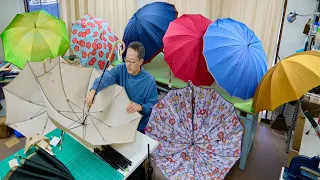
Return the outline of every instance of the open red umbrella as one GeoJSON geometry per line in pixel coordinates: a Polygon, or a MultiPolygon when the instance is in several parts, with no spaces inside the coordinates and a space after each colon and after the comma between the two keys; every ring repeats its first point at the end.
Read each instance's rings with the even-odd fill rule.
{"type": "Polygon", "coordinates": [[[208,25],[213,22],[199,14],[189,14],[185,14],[170,23],[167,31],[163,39],[164,47],[164,58],[170,67],[175,77],[179,78],[187,82],[190,80],[193,84],[198,85],[211,85],[214,81],[214,79],[210,73],[208,72],[206,62],[202,53],[203,49],[203,37],[207,29],[208,25]]]}

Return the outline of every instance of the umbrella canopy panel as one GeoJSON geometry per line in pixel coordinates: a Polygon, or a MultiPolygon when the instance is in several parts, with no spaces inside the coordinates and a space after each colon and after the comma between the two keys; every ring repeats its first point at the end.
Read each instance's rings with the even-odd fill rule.
{"type": "Polygon", "coordinates": [[[218,85],[224,89],[232,96],[238,97],[246,100],[252,98],[258,84],[267,70],[267,58],[261,42],[257,37],[254,32],[249,29],[246,25],[242,23],[229,18],[217,19],[214,23],[210,24],[204,36],[204,48],[203,52],[209,69],[216,81],[218,85]]]}
{"type": "MultiPolygon", "coordinates": [[[[10,83],[3,88],[4,93],[6,101],[6,120],[5,124],[16,130],[22,134],[27,137],[35,134],[36,133],[41,134],[45,134],[53,130],[55,127],[52,123],[47,114],[45,103],[38,83],[36,79],[35,74],[40,75],[44,74],[44,69],[43,62],[28,62],[23,69],[15,79],[10,83]]],[[[46,61],[46,66],[48,70],[49,70],[59,63],[60,59],[59,57],[50,61],[46,61]]]]}
{"type": "Polygon", "coordinates": [[[158,53],[162,51],[163,45],[162,39],[167,30],[170,22],[177,18],[178,13],[173,5],[165,2],[155,2],[146,5],[139,9],[132,17],[125,28],[124,33],[123,40],[127,47],[131,42],[135,41],[139,41],[143,44],[145,48],[145,52],[144,63],[150,62],[158,53]]]}
{"type": "Polygon", "coordinates": [[[87,108],[84,100],[94,80],[101,75],[96,69],[74,66],[63,63],[59,63],[51,70],[45,74],[37,77],[44,95],[48,113],[56,126],[72,134],[85,144],[91,146],[118,143],[125,143],[134,141],[136,130],[142,116],[138,113],[129,114],[126,110],[127,105],[129,105],[130,101],[126,93],[124,88],[118,85],[113,85],[101,91],[96,95],[94,104],[92,106],[89,112],[87,112],[87,108]],[[74,76],[81,80],[74,81],[74,76]]]}
{"type": "Polygon", "coordinates": [[[175,76],[187,82],[191,80],[193,84],[198,85],[205,85],[210,86],[214,81],[213,77],[208,71],[206,62],[202,53],[203,51],[203,37],[208,27],[208,25],[212,23],[212,21],[206,18],[201,15],[185,14],[170,23],[169,27],[163,39],[164,45],[164,58],[170,67],[175,76]]]}
{"type": "Polygon", "coordinates": [[[69,47],[69,40],[66,29],[65,23],[45,11],[41,10],[40,11],[30,12],[21,14],[17,14],[16,16],[4,31],[1,35],[4,51],[5,60],[13,64],[22,69],[27,61],[42,61],[47,58],[54,58],[58,56],[63,56],[69,47]]]}
{"type": "Polygon", "coordinates": [[[172,90],[161,100],[154,107],[148,124],[146,128],[146,134],[159,142],[159,146],[152,154],[152,158],[167,179],[192,179],[200,177],[204,179],[212,179],[214,178],[223,179],[235,162],[240,158],[241,152],[241,142],[243,129],[235,112],[233,105],[221,96],[213,89],[206,89],[193,86],[193,94],[189,87],[176,90],[172,90]],[[191,105],[194,100],[194,106],[191,105]]]}
{"type": "Polygon", "coordinates": [[[298,53],[283,60],[278,63],[269,70],[263,78],[256,90],[253,102],[253,107],[256,112],[264,110],[273,110],[283,104],[291,101],[298,100],[307,92],[313,88],[320,85],[320,52],[305,52],[303,53],[298,53]]]}

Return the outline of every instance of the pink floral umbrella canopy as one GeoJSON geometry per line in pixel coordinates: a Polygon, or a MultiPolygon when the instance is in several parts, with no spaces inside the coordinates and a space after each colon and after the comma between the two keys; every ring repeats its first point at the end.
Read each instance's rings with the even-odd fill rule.
{"type": "Polygon", "coordinates": [[[235,112],[233,104],[227,101],[213,89],[205,89],[191,85],[182,89],[172,90],[161,100],[154,107],[148,124],[146,128],[146,134],[159,142],[159,146],[152,154],[152,159],[162,172],[166,179],[223,179],[234,164],[240,158],[241,152],[241,144],[243,129],[235,112]],[[193,101],[194,107],[190,107],[193,101]]]}
{"type": "MultiPolygon", "coordinates": [[[[77,56],[81,59],[81,66],[93,66],[97,69],[103,69],[107,63],[109,55],[113,45],[118,39],[112,32],[112,31],[106,20],[105,21],[90,15],[86,15],[75,23],[72,24],[71,47],[74,51],[77,56]]],[[[112,60],[113,62],[115,54],[113,54],[112,60]]]]}

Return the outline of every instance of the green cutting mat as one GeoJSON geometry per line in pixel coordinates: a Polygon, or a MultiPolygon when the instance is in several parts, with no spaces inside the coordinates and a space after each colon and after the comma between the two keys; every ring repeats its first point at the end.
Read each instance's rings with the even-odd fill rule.
{"type": "MultiPolygon", "coordinates": [[[[91,152],[85,147],[66,133],[65,133],[61,152],[58,147],[53,147],[53,151],[56,155],[57,159],[58,159],[67,167],[74,177],[75,179],[84,180],[96,179],[115,180],[122,179],[124,176],[91,152]]],[[[4,177],[10,170],[8,163],[14,156],[16,154],[23,156],[24,148],[15,153],[0,162],[0,178],[4,178],[4,177]]],[[[60,137],[61,132],[59,129],[56,129],[46,135],[50,138],[54,136],[60,137]]],[[[32,151],[28,155],[33,152],[32,151]]]]}
{"type": "MultiPolygon", "coordinates": [[[[156,81],[163,84],[167,84],[169,83],[170,75],[170,69],[168,65],[164,59],[164,57],[163,53],[159,53],[158,55],[153,58],[151,62],[144,65],[142,66],[155,77],[156,81]]],[[[229,101],[234,104],[235,107],[243,111],[250,113],[254,113],[252,106],[252,99],[245,101],[241,99],[235,97],[231,97],[227,92],[216,85],[212,85],[211,87],[212,87],[218,91],[223,97],[229,101]]],[[[182,88],[188,85],[187,84],[187,83],[180,79],[173,77],[172,78],[172,86],[175,88],[182,88]]]]}

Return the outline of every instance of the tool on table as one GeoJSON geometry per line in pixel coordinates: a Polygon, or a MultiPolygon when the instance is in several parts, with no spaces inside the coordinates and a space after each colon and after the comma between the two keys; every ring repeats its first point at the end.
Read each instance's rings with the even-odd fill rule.
{"type": "Polygon", "coordinates": [[[151,165],[150,151],[150,147],[148,143],[148,151],[147,166],[147,170],[146,174],[147,180],[152,180],[153,168],[151,165]]]}
{"type": "Polygon", "coordinates": [[[289,168],[285,168],[283,176],[283,179],[288,180],[319,180],[320,178],[320,168],[319,170],[320,157],[318,156],[311,158],[302,155],[298,155],[291,160],[289,168]]]}
{"type": "Polygon", "coordinates": [[[125,169],[132,165],[132,162],[121,154],[108,145],[103,145],[101,150],[98,148],[94,148],[94,150],[95,154],[96,154],[109,164],[115,169],[117,170],[121,169],[123,171],[127,170],[125,169]]]}
{"type": "Polygon", "coordinates": [[[64,134],[64,131],[61,131],[61,135],[59,145],[59,150],[62,150],[62,146],[64,134]]]}

